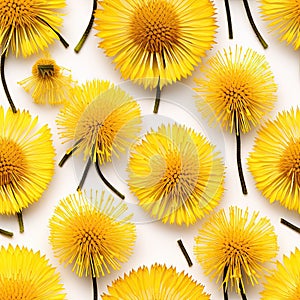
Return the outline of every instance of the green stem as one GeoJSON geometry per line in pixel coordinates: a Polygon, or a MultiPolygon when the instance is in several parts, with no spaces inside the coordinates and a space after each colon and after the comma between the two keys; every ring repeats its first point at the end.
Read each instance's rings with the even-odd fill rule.
{"type": "Polygon", "coordinates": [[[89,158],[86,165],[81,179],[79,184],[77,188],[78,193],[79,192],[81,191],[87,176],[89,170],[91,165],[92,160],[90,156],[89,158]]]}
{"type": "Polygon", "coordinates": [[[96,160],[95,164],[96,170],[99,176],[106,186],[111,190],[123,200],[125,199],[125,196],[119,192],[116,188],[112,186],[109,182],[104,176],[101,171],[99,163],[98,155],[96,155],[96,160]]]}
{"type": "Polygon", "coordinates": [[[187,262],[189,267],[191,267],[193,264],[189,255],[186,249],[183,244],[182,240],[180,238],[177,242],[187,262]]]}
{"type": "Polygon", "coordinates": [[[243,300],[247,300],[247,298],[242,285],[241,278],[239,281],[239,287],[242,299],[243,300]]]}
{"type": "Polygon", "coordinates": [[[64,164],[72,155],[78,148],[78,144],[82,141],[82,137],[81,139],[77,141],[71,149],[72,150],[67,151],[61,160],[58,165],[59,165],[61,168],[64,164]]]}
{"type": "Polygon", "coordinates": [[[158,111],[159,106],[160,102],[161,93],[160,82],[160,78],[159,76],[158,83],[156,89],[156,94],[155,103],[153,111],[153,113],[157,113],[158,111]]]}
{"type": "Polygon", "coordinates": [[[297,232],[298,233],[300,233],[300,228],[294,225],[286,220],[282,218],[281,219],[281,223],[285,225],[291,229],[297,232]]]}
{"type": "Polygon", "coordinates": [[[247,15],[248,18],[252,28],[254,31],[257,37],[265,50],[266,49],[268,48],[268,45],[263,38],[257,28],[254,22],[250,9],[249,5],[247,0],[243,0],[244,5],[247,15]]]}
{"type": "Polygon", "coordinates": [[[225,6],[227,18],[228,28],[229,35],[229,39],[233,39],[232,23],[231,18],[230,8],[229,4],[229,0],[225,0],[225,6]]]}
{"type": "Polygon", "coordinates": [[[97,0],[93,0],[93,10],[87,27],[80,40],[74,49],[74,50],[77,54],[81,49],[87,38],[92,28],[93,23],[95,18],[94,14],[96,9],[97,9],[97,0]]]}
{"type": "Polygon", "coordinates": [[[5,230],[4,229],[0,229],[0,234],[4,235],[8,237],[13,237],[13,233],[5,230]]]}
{"type": "Polygon", "coordinates": [[[23,218],[22,211],[18,212],[17,211],[17,216],[18,220],[20,233],[24,233],[24,227],[23,218]]]}
{"type": "Polygon", "coordinates": [[[11,108],[13,112],[14,113],[18,112],[17,111],[10,94],[8,89],[5,77],[4,66],[5,68],[5,60],[7,52],[7,50],[5,50],[1,55],[1,68],[0,66],[1,72],[1,79],[4,90],[9,103],[11,108]]]}

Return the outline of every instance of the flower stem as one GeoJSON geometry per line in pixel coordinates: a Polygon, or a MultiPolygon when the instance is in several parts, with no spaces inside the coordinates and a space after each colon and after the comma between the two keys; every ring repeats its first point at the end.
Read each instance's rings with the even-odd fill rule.
{"type": "Polygon", "coordinates": [[[177,242],[187,262],[189,267],[191,267],[193,264],[189,255],[186,249],[183,244],[182,240],[180,238],[177,242]]]}
{"type": "Polygon", "coordinates": [[[228,265],[226,265],[224,269],[223,278],[223,292],[224,300],[228,300],[228,293],[227,284],[225,280],[228,270],[228,265]]]}
{"type": "Polygon", "coordinates": [[[252,28],[254,31],[257,37],[265,50],[266,49],[268,48],[268,45],[263,38],[259,32],[254,22],[250,9],[248,2],[248,0],[243,0],[244,5],[247,15],[248,18],[252,28]]]}
{"type": "Polygon", "coordinates": [[[20,233],[24,233],[24,227],[23,218],[22,211],[18,212],[17,211],[17,216],[18,220],[20,233]]]}
{"type": "Polygon", "coordinates": [[[0,229],[0,234],[4,235],[8,237],[13,237],[13,233],[5,230],[4,229],[0,229]]]}
{"type": "Polygon", "coordinates": [[[122,199],[122,200],[125,199],[125,196],[119,192],[116,188],[112,186],[104,176],[101,171],[99,163],[98,155],[96,155],[96,160],[95,164],[96,170],[99,176],[106,186],[122,199]]]}
{"type": "Polygon", "coordinates": [[[69,45],[66,40],[62,37],[58,31],[53,28],[50,24],[43,19],[38,16],[36,18],[41,22],[45,24],[56,34],[60,41],[66,49],[67,48],[69,47],[69,45]]]}
{"type": "Polygon", "coordinates": [[[1,79],[4,90],[9,103],[11,108],[13,112],[14,113],[18,112],[17,111],[10,94],[8,89],[5,77],[4,69],[5,65],[5,57],[6,59],[7,50],[5,50],[1,55],[1,79]]]}
{"type": "Polygon", "coordinates": [[[72,155],[78,148],[78,144],[83,140],[81,139],[79,140],[75,143],[73,147],[68,150],[67,150],[65,154],[61,160],[58,165],[59,165],[61,168],[64,164],[72,155]]]}
{"type": "Polygon", "coordinates": [[[77,188],[78,193],[79,192],[81,191],[87,176],[89,170],[91,165],[92,160],[90,156],[89,158],[86,165],[81,179],[79,184],[77,188]]]}
{"type": "Polygon", "coordinates": [[[282,218],[281,219],[281,223],[285,225],[291,229],[297,232],[298,233],[300,233],[300,228],[294,225],[286,220],[282,218]]]}
{"type": "Polygon", "coordinates": [[[239,176],[243,194],[246,195],[247,195],[247,190],[243,173],[241,161],[241,144],[240,131],[236,115],[236,112],[234,115],[234,120],[236,136],[237,150],[237,163],[239,176]]]}
{"type": "Polygon", "coordinates": [[[93,290],[93,300],[98,300],[98,295],[97,286],[97,282],[96,277],[92,276],[93,290]]]}
{"type": "Polygon", "coordinates": [[[232,23],[231,19],[231,15],[229,3],[229,0],[224,0],[225,2],[225,6],[227,18],[228,27],[229,39],[233,39],[232,23]]]}
{"type": "Polygon", "coordinates": [[[93,10],[91,15],[90,20],[87,27],[80,40],[74,49],[74,50],[77,54],[81,49],[87,38],[90,32],[91,31],[95,16],[94,15],[95,11],[97,8],[97,0],[93,0],[93,10]]]}
{"type": "Polygon", "coordinates": [[[158,82],[156,89],[156,94],[155,103],[153,111],[153,113],[157,113],[158,111],[159,106],[160,102],[161,93],[160,82],[160,77],[159,75],[158,82]]]}
{"type": "Polygon", "coordinates": [[[243,300],[247,300],[246,294],[245,294],[241,279],[239,281],[239,287],[242,299],[243,300]]]}

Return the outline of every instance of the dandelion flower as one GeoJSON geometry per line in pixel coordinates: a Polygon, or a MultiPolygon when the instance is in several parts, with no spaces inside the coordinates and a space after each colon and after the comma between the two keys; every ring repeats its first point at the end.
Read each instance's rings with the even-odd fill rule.
{"type": "Polygon", "coordinates": [[[58,257],[61,263],[69,264],[73,264],[73,270],[79,276],[86,275],[84,276],[92,275],[94,286],[94,293],[96,293],[96,278],[103,276],[112,270],[119,270],[122,262],[126,262],[132,253],[132,249],[136,238],[135,225],[129,222],[132,215],[125,215],[127,207],[125,203],[115,202],[112,196],[105,196],[104,192],[99,194],[91,192],[89,197],[84,193],[73,194],[60,201],[59,205],[55,209],[54,214],[50,220],[50,241],[56,257],[58,257]]]}
{"type": "Polygon", "coordinates": [[[290,210],[296,210],[300,214],[300,124],[300,111],[298,108],[279,113],[277,117],[274,121],[268,121],[259,131],[252,151],[249,156],[248,162],[249,168],[256,182],[256,186],[270,202],[279,201],[279,203],[290,210]]]}
{"type": "Polygon", "coordinates": [[[88,169],[91,163],[95,163],[96,168],[100,176],[110,188],[122,198],[124,197],[107,182],[103,176],[100,169],[100,165],[111,161],[113,155],[117,156],[120,152],[124,151],[137,136],[141,128],[140,108],[137,102],[123,90],[107,81],[93,80],[74,88],[71,92],[70,102],[62,109],[57,118],[57,123],[59,127],[59,132],[61,136],[66,141],[75,141],[74,146],[68,151],[59,164],[61,167],[72,154],[84,152],[84,159],[88,158],[87,166],[82,179],[77,190],[81,189],[88,169]]]}
{"type": "MultiPolygon", "coordinates": [[[[249,0],[243,0],[244,7],[249,21],[251,26],[253,30],[260,42],[264,49],[265,49],[269,46],[268,45],[263,38],[257,28],[255,24],[253,19],[248,1],[249,0]]],[[[229,4],[229,0],[224,0],[227,17],[228,28],[229,34],[229,39],[233,39],[232,25],[231,18],[230,8],[229,4]]]]}
{"type": "MultiPolygon", "coordinates": [[[[5,114],[3,107],[0,107],[0,214],[17,214],[19,218],[23,209],[27,207],[32,203],[38,201],[50,182],[54,173],[54,159],[55,153],[52,143],[50,130],[47,125],[40,128],[36,126],[38,121],[37,117],[33,119],[29,113],[25,111],[18,111],[14,114],[10,108],[5,114]]],[[[21,231],[23,230],[21,224],[21,231]]]]}
{"type": "Polygon", "coordinates": [[[277,86],[274,82],[274,78],[269,65],[264,56],[259,54],[251,49],[243,51],[242,47],[236,47],[235,51],[224,49],[224,52],[219,52],[208,61],[208,65],[204,71],[206,79],[195,79],[198,86],[196,90],[201,97],[198,103],[198,109],[206,116],[211,115],[211,121],[218,121],[225,130],[235,131],[237,143],[237,161],[239,174],[242,187],[243,193],[247,195],[247,191],[243,175],[241,161],[241,141],[240,137],[241,133],[246,133],[250,130],[252,126],[257,126],[264,115],[272,110],[276,97],[277,86]]]}
{"type": "Polygon", "coordinates": [[[11,50],[17,57],[20,55],[26,57],[46,48],[55,38],[59,38],[65,47],[68,47],[68,44],[59,33],[58,30],[62,23],[61,13],[58,12],[58,9],[62,8],[66,5],[65,0],[51,0],[47,1],[35,0],[2,0],[0,4],[0,46],[2,51],[1,54],[1,78],[4,89],[12,110],[16,113],[16,109],[8,90],[4,74],[4,69],[5,59],[9,50],[11,50]]]}
{"type": "Polygon", "coordinates": [[[55,268],[51,266],[45,256],[41,256],[40,252],[35,252],[24,247],[20,248],[19,246],[14,247],[10,244],[6,249],[3,245],[0,249],[0,291],[1,289],[0,300],[17,299],[31,300],[32,299],[62,300],[66,298],[62,284],[60,284],[60,277],[55,268]]]}
{"type": "Polygon", "coordinates": [[[280,41],[284,41],[288,44],[293,44],[294,49],[297,50],[300,46],[300,24],[299,13],[300,5],[297,0],[283,0],[279,1],[275,0],[260,0],[262,5],[261,6],[261,13],[264,20],[269,22],[268,25],[270,29],[275,31],[279,33],[280,37],[280,41]]]}
{"type": "Polygon", "coordinates": [[[33,99],[35,103],[40,104],[44,104],[48,103],[52,105],[61,104],[65,104],[67,100],[70,96],[70,91],[72,87],[73,82],[72,78],[70,74],[65,74],[65,71],[70,72],[64,68],[57,65],[54,59],[48,56],[45,57],[40,59],[33,65],[32,70],[32,76],[25,79],[18,83],[26,90],[24,91],[31,93],[33,99]]]}
{"type": "Polygon", "coordinates": [[[214,149],[215,147],[208,142],[203,136],[190,129],[180,125],[174,124],[175,125],[160,126],[157,131],[151,131],[138,143],[133,146],[128,165],[129,177],[128,182],[130,189],[137,197],[140,205],[154,217],[161,219],[163,223],[176,223],[180,225],[184,223],[188,226],[207,214],[217,206],[223,194],[224,188],[224,166],[222,160],[214,149]]]}
{"type": "MultiPolygon", "coordinates": [[[[211,0],[202,0],[198,1],[190,0],[142,0],[112,1],[106,0],[101,2],[101,9],[95,10],[97,35],[102,39],[99,45],[109,57],[113,57],[117,67],[120,71],[124,79],[129,79],[150,88],[157,87],[157,96],[163,86],[187,77],[201,61],[205,54],[213,46],[216,30],[215,9],[211,0]]],[[[159,97],[157,97],[155,107],[154,112],[157,112],[159,97]]]]}
{"type": "Polygon", "coordinates": [[[119,278],[113,282],[111,286],[108,286],[108,294],[102,294],[102,300],[117,299],[127,300],[136,299],[159,299],[163,300],[172,299],[209,300],[211,296],[204,292],[204,287],[193,280],[191,276],[189,276],[183,272],[178,273],[174,267],[167,268],[165,265],[154,264],[149,268],[145,266],[138,268],[138,270],[132,270],[129,275],[125,274],[123,278],[119,278]]]}
{"type": "Polygon", "coordinates": [[[266,281],[264,284],[264,290],[261,292],[262,300],[298,300],[300,297],[300,280],[299,282],[300,274],[300,252],[298,248],[296,248],[295,252],[290,254],[290,257],[283,255],[283,263],[277,262],[277,269],[270,275],[266,277],[266,281]]]}
{"type": "Polygon", "coordinates": [[[254,211],[253,216],[249,217],[248,208],[244,211],[237,207],[229,207],[229,219],[223,209],[212,216],[210,220],[199,230],[198,234],[195,238],[196,245],[194,251],[197,261],[201,264],[206,274],[211,274],[212,278],[217,277],[217,282],[222,281],[225,300],[227,295],[228,285],[235,286],[237,291],[245,298],[244,276],[253,285],[258,283],[258,279],[267,268],[264,264],[275,257],[278,249],[277,244],[277,238],[273,227],[266,217],[258,219],[258,213],[254,211]]]}

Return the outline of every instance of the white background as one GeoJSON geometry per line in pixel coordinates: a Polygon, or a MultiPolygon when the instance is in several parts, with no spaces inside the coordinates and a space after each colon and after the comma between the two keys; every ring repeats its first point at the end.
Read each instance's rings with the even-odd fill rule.
{"type": "MultiPolygon", "coordinates": [[[[98,46],[99,39],[95,35],[95,30],[92,31],[80,53],[76,54],[73,49],[80,38],[88,22],[92,6],[92,1],[83,0],[68,1],[65,9],[64,24],[61,33],[71,45],[67,50],[57,41],[49,49],[51,54],[58,64],[72,70],[73,78],[80,83],[94,79],[106,79],[122,86],[139,100],[144,117],[144,131],[151,127],[155,128],[162,122],[177,122],[186,124],[205,134],[211,142],[215,143],[224,157],[226,168],[225,194],[216,210],[234,205],[260,211],[260,216],[268,216],[275,228],[279,244],[278,260],[282,260],[282,254],[288,254],[300,245],[300,236],[288,228],[280,224],[280,218],[283,217],[296,224],[300,225],[299,215],[295,212],[291,212],[277,204],[271,204],[256,190],[254,181],[247,170],[246,161],[248,153],[252,148],[257,128],[242,137],[242,159],[248,191],[248,196],[242,195],[237,172],[235,156],[235,137],[217,128],[207,128],[207,123],[195,109],[192,88],[196,86],[192,78],[201,76],[197,67],[192,77],[167,87],[163,90],[161,107],[157,116],[152,114],[153,100],[156,91],[144,91],[142,87],[127,82],[123,83],[119,72],[115,70],[111,58],[107,58],[98,46]],[[184,109],[181,105],[189,108],[184,109]]],[[[136,200],[129,192],[124,181],[127,156],[123,156],[123,160],[106,165],[103,171],[112,183],[126,194],[126,200],[137,213],[135,219],[137,223],[137,239],[134,249],[134,253],[120,271],[116,271],[98,280],[99,293],[106,291],[106,286],[119,276],[132,269],[136,269],[140,266],[158,263],[175,266],[179,272],[184,270],[199,282],[205,285],[205,291],[211,294],[211,300],[223,299],[221,287],[204,275],[193,254],[194,238],[198,230],[207,219],[205,218],[189,228],[163,224],[159,221],[152,221],[144,215],[135,204],[136,200]],[[195,265],[189,268],[176,242],[181,237],[195,265]]],[[[50,261],[59,271],[69,300],[92,299],[92,284],[90,278],[79,278],[71,271],[71,267],[61,267],[53,254],[48,239],[49,230],[48,222],[58,201],[70,193],[75,192],[84,166],[80,156],[67,162],[63,168],[56,167],[56,171],[48,190],[44,193],[40,201],[24,210],[25,233],[20,234],[16,217],[0,216],[0,227],[15,232],[12,239],[0,236],[0,244],[6,246],[10,243],[26,246],[47,255],[50,261]]],[[[250,1],[253,16],[260,31],[270,46],[267,50],[263,49],[252,30],[246,16],[242,1],[234,0],[230,1],[234,39],[228,41],[227,23],[223,0],[219,0],[214,2],[217,9],[218,32],[213,49],[207,53],[208,57],[224,47],[239,45],[252,48],[265,55],[272,68],[278,88],[278,99],[273,112],[267,117],[274,118],[278,111],[296,106],[299,100],[299,62],[298,53],[291,47],[279,42],[276,36],[268,32],[267,24],[261,20],[259,13],[259,2],[250,1]]],[[[6,73],[8,85],[17,108],[28,109],[33,116],[38,115],[40,126],[47,122],[52,129],[54,145],[56,149],[57,163],[70,145],[66,144],[62,145],[56,130],[55,119],[60,107],[41,106],[34,104],[31,99],[17,83],[31,74],[31,67],[40,56],[36,55],[26,59],[9,55],[6,62],[6,73]]],[[[105,188],[97,177],[95,171],[91,170],[85,187],[105,188]]],[[[262,288],[262,284],[254,286],[246,285],[248,299],[260,299],[259,293],[262,288]]],[[[7,109],[8,105],[2,86],[0,92],[1,102],[7,109]]],[[[241,299],[233,290],[230,294],[230,299],[241,299]]]]}

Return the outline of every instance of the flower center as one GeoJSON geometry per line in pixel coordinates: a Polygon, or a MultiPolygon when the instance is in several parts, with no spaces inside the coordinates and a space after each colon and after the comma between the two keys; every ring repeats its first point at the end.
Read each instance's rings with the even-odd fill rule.
{"type": "Polygon", "coordinates": [[[182,170],[181,158],[179,154],[180,153],[172,152],[167,155],[166,163],[167,161],[166,169],[163,177],[163,181],[165,184],[165,188],[167,192],[170,192],[174,187],[179,182],[182,170]]]}
{"type": "Polygon", "coordinates": [[[11,183],[12,181],[16,181],[20,176],[22,172],[22,167],[24,163],[24,157],[22,152],[19,146],[15,142],[4,139],[0,139],[0,186],[6,185],[11,183]]]}
{"type": "Polygon", "coordinates": [[[179,21],[174,6],[170,2],[158,0],[150,0],[136,8],[132,16],[130,28],[130,34],[137,45],[149,52],[156,53],[162,53],[165,48],[170,49],[175,44],[177,44],[180,36],[179,21]]]}
{"type": "Polygon", "coordinates": [[[238,256],[242,256],[246,257],[247,256],[249,252],[249,248],[248,243],[244,241],[240,241],[238,242],[234,240],[229,240],[231,241],[226,241],[224,244],[224,250],[226,257],[230,257],[232,258],[238,256]]]}
{"type": "Polygon", "coordinates": [[[300,140],[296,142],[291,142],[284,152],[280,160],[280,169],[286,177],[287,176],[295,181],[299,184],[300,184],[300,140]]]}
{"type": "Polygon", "coordinates": [[[31,282],[27,280],[21,279],[4,278],[1,280],[0,287],[1,291],[0,296],[0,300],[28,300],[35,299],[38,297],[34,288],[31,282]]]}
{"type": "Polygon", "coordinates": [[[224,99],[226,104],[226,108],[227,112],[231,113],[233,111],[243,108],[242,110],[243,110],[249,105],[249,101],[250,93],[246,84],[238,81],[227,82],[227,78],[221,89],[222,91],[222,99],[224,99]]]}
{"type": "Polygon", "coordinates": [[[14,26],[18,25],[23,26],[28,24],[32,24],[32,19],[36,14],[34,8],[33,9],[34,0],[2,0],[0,3],[0,22],[1,26],[8,26],[12,25],[14,26]]]}

